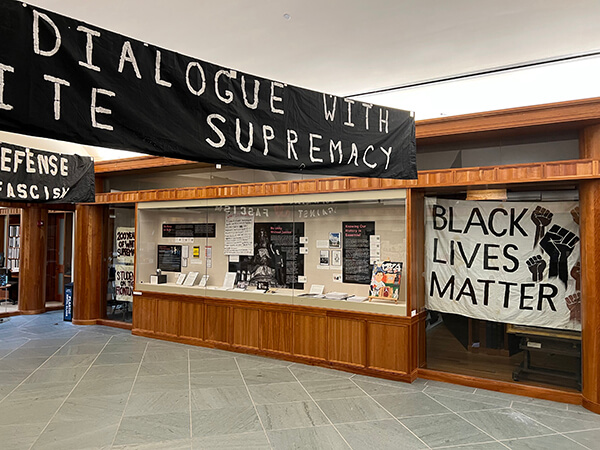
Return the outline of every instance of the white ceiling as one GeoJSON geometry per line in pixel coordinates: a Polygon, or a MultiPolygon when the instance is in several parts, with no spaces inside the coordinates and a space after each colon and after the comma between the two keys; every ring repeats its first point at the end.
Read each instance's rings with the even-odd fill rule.
{"type": "MultiPolygon", "coordinates": [[[[79,0],[34,0],[31,4],[143,41],[200,59],[253,74],[320,91],[346,96],[494,69],[600,51],[600,0],[375,0],[105,0],[92,2],[79,0]]],[[[414,110],[413,105],[405,107],[381,101],[391,106],[414,110]]]]}

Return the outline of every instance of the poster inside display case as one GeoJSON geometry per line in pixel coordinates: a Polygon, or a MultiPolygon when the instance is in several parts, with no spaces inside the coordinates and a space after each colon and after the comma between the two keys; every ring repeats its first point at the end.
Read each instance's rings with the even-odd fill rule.
{"type": "Polygon", "coordinates": [[[406,223],[405,194],[403,190],[251,198],[198,200],[196,204],[172,202],[156,202],[138,205],[137,277],[135,289],[244,300],[263,301],[368,311],[406,315],[406,287],[399,276],[395,278],[393,288],[374,295],[371,286],[374,266],[390,260],[401,267],[406,258],[406,223]],[[150,285],[150,276],[155,274],[157,266],[167,275],[167,283],[150,285]],[[198,273],[182,283],[179,274],[198,273]],[[175,231],[201,229],[202,233],[185,233],[175,231]]]}

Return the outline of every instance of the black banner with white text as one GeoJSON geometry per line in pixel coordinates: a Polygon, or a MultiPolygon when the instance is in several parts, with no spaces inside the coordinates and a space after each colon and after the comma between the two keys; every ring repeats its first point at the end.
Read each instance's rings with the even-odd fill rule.
{"type": "Polygon", "coordinates": [[[61,154],[22,147],[6,143],[0,143],[0,200],[18,202],[57,203],[66,203],[95,202],[94,162],[92,158],[84,156],[61,154]]]}
{"type": "Polygon", "coordinates": [[[4,0],[0,4],[0,130],[85,144],[140,152],[154,155],[266,170],[312,174],[407,179],[417,178],[414,118],[411,113],[325,94],[250,75],[179,54],[16,1],[4,0]]]}

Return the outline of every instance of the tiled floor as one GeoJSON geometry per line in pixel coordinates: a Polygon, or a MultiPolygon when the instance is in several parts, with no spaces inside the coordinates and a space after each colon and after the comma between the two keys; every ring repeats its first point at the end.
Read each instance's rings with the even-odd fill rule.
{"type": "Polygon", "coordinates": [[[580,407],[417,379],[412,385],[286,362],[136,337],[123,330],[98,326],[76,326],[63,322],[61,312],[34,316],[18,316],[0,324],[0,449],[174,449],[295,449],[424,449],[428,448],[513,449],[600,449],[600,417],[580,407]]]}

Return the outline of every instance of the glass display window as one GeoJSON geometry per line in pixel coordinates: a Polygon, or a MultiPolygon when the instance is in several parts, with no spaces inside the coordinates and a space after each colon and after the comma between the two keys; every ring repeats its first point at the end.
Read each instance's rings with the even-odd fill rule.
{"type": "Polygon", "coordinates": [[[372,192],[349,192],[341,194],[307,194],[303,195],[139,203],[138,210],[136,289],[140,290],[241,300],[263,301],[400,315],[406,315],[406,214],[404,189],[372,192]]]}

